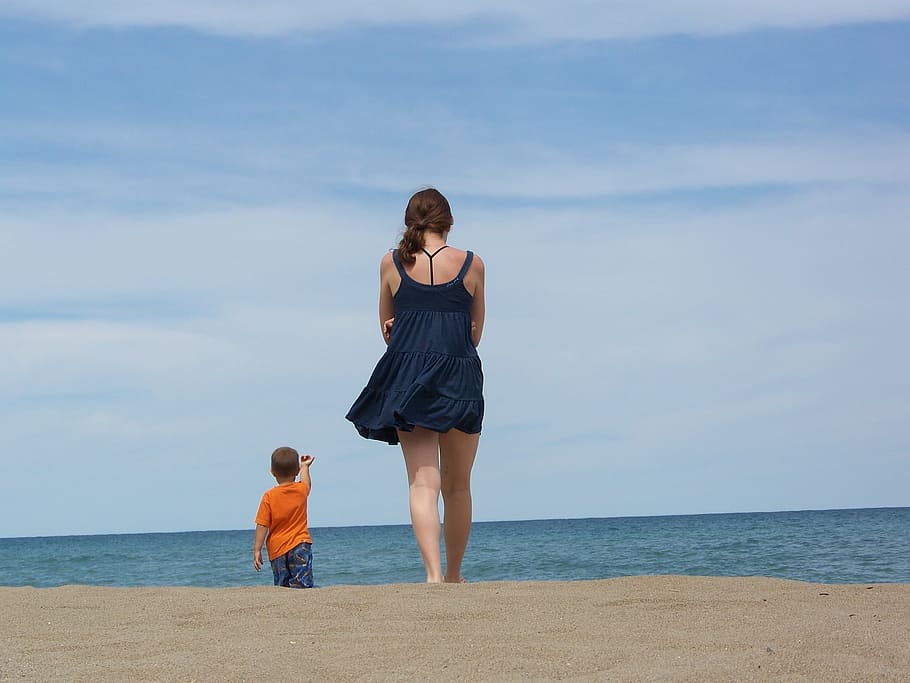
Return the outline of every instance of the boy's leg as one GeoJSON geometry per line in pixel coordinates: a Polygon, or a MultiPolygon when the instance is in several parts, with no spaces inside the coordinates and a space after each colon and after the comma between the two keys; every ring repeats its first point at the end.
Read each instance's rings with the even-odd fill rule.
{"type": "Polygon", "coordinates": [[[450,582],[462,582],[461,566],[470,534],[472,521],[471,471],[474,463],[479,442],[480,434],[468,434],[455,429],[439,436],[440,452],[441,490],[444,507],[444,518],[443,525],[446,554],[446,564],[445,581],[450,582]]]}
{"type": "Polygon", "coordinates": [[[290,574],[288,569],[287,554],[285,554],[269,562],[272,569],[275,586],[289,587],[289,582],[290,574]]]}
{"type": "Polygon", "coordinates": [[[313,588],[312,557],[311,544],[305,542],[300,544],[286,554],[289,577],[289,581],[288,586],[292,588],[313,588]]]}

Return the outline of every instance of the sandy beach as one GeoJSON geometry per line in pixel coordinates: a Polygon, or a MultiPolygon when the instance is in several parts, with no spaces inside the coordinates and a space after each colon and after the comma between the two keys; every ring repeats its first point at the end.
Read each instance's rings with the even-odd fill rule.
{"type": "Polygon", "coordinates": [[[0,588],[0,676],[1,680],[160,681],[328,680],[332,681],[459,680],[494,681],[778,681],[910,681],[910,584],[823,585],[763,578],[719,578],[658,576],[571,582],[497,582],[462,585],[339,586],[304,591],[259,587],[221,589],[64,587],[47,589],[0,588]]]}

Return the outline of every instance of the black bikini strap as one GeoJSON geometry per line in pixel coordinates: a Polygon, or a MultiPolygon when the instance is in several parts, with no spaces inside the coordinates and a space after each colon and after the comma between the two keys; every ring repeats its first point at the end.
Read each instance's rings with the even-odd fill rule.
{"type": "Polygon", "coordinates": [[[448,247],[448,245],[443,245],[432,254],[431,254],[424,248],[421,250],[428,256],[430,267],[430,285],[434,284],[433,259],[439,252],[448,247]]]}

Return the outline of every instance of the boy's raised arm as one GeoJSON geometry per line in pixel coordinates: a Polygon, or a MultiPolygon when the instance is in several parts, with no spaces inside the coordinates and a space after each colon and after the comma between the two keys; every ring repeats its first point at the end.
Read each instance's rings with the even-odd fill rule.
{"type": "Polygon", "coordinates": [[[300,457],[300,467],[299,482],[304,483],[311,484],[309,469],[315,460],[314,456],[308,454],[300,457]]]}

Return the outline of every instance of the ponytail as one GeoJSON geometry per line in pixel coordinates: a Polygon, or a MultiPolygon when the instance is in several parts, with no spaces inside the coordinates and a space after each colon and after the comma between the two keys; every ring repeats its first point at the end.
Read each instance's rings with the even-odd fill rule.
{"type": "Polygon", "coordinates": [[[415,254],[424,247],[425,242],[424,235],[425,231],[429,231],[444,235],[454,223],[448,201],[437,189],[429,188],[416,193],[410,198],[405,213],[405,228],[398,247],[398,257],[404,264],[412,264],[415,259],[415,254]]]}
{"type": "Polygon", "coordinates": [[[398,257],[404,263],[409,265],[415,262],[415,254],[424,247],[423,225],[414,224],[406,227],[402,235],[398,248],[398,257]]]}

